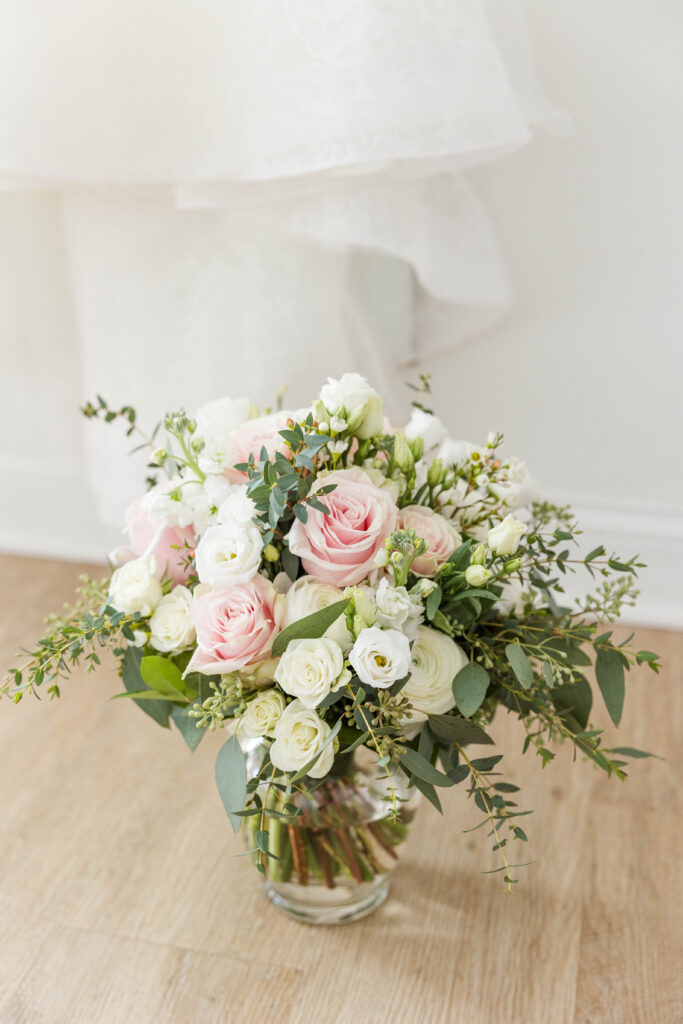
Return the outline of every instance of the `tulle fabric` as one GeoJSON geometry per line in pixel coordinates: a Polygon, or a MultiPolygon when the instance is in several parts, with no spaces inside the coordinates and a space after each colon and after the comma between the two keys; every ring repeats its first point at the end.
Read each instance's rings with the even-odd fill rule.
{"type": "MultiPolygon", "coordinates": [[[[510,290],[493,231],[466,173],[478,163],[499,157],[530,140],[532,124],[560,121],[536,84],[524,30],[512,0],[101,0],[4,0],[0,10],[0,221],[0,258],[16,265],[16,249],[51,247],[50,280],[27,267],[22,291],[39,289],[31,311],[12,304],[10,329],[49,305],[56,289],[67,294],[80,347],[82,389],[108,391],[114,401],[129,398],[152,416],[174,402],[192,405],[222,393],[250,391],[255,401],[266,402],[283,382],[291,385],[288,403],[295,405],[317,388],[323,376],[355,366],[391,395],[401,367],[492,324],[510,302],[510,290]]],[[[118,518],[129,486],[104,470],[101,449],[91,462],[107,519],[118,518]]],[[[60,341],[45,314],[44,346],[60,341]]],[[[32,373],[40,376],[41,360],[32,358],[32,373]]]]}

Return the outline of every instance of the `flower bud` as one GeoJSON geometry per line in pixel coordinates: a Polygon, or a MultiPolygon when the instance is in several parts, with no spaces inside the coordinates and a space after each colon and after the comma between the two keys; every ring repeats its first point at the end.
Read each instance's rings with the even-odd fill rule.
{"type": "Polygon", "coordinates": [[[440,484],[443,480],[445,474],[444,469],[443,460],[439,458],[434,459],[429,467],[427,475],[427,480],[430,487],[434,487],[440,484]]]}
{"type": "Polygon", "coordinates": [[[424,451],[424,440],[420,435],[409,442],[412,452],[414,460],[417,461],[422,458],[424,451]]]}
{"type": "Polygon", "coordinates": [[[486,545],[480,544],[474,551],[471,556],[470,563],[474,565],[484,565],[486,558],[486,545]]]}
{"type": "Polygon", "coordinates": [[[168,458],[168,454],[166,450],[162,448],[157,448],[153,453],[150,461],[156,465],[162,465],[166,460],[168,458]]]}
{"type": "Polygon", "coordinates": [[[263,557],[269,562],[273,563],[278,561],[279,557],[279,553],[276,547],[272,544],[268,544],[263,551],[263,557]]]}
{"type": "Polygon", "coordinates": [[[426,598],[436,589],[437,585],[433,580],[423,577],[418,580],[418,581],[413,590],[419,594],[424,599],[426,598]]]}
{"type": "Polygon", "coordinates": [[[404,434],[399,432],[394,435],[394,459],[399,468],[408,475],[414,468],[414,457],[410,446],[404,434]]]}
{"type": "Polygon", "coordinates": [[[469,566],[465,573],[466,582],[471,586],[478,587],[483,585],[490,578],[492,574],[490,570],[481,565],[475,564],[469,566]]]}
{"type": "Polygon", "coordinates": [[[520,567],[522,563],[521,558],[517,557],[507,561],[504,566],[504,570],[509,573],[513,573],[517,571],[520,567]]]}

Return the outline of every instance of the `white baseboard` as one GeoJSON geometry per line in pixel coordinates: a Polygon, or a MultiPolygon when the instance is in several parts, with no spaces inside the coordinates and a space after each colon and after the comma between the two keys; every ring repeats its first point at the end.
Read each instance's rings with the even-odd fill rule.
{"type": "MultiPolygon", "coordinates": [[[[5,499],[0,506],[0,549],[6,552],[104,564],[107,552],[122,542],[122,533],[100,524],[85,474],[71,463],[60,466],[0,460],[0,471],[5,499]]],[[[640,597],[636,607],[625,611],[623,621],[671,629],[683,629],[683,509],[672,506],[602,502],[567,497],[584,531],[581,547],[586,552],[602,542],[609,551],[625,557],[638,554],[647,567],[639,573],[640,597]]],[[[572,597],[591,588],[591,580],[586,573],[567,577],[567,591],[572,597]]]]}

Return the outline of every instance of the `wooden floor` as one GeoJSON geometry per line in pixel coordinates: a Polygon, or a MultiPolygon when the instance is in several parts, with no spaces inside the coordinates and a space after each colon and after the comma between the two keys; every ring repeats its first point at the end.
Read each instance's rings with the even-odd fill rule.
{"type": "MultiPolygon", "coordinates": [[[[500,876],[482,875],[482,833],[462,835],[477,819],[460,788],[446,792],[444,820],[425,805],[393,881],[391,899],[371,918],[344,928],[317,930],[285,920],[261,895],[256,874],[229,827],[213,782],[213,761],[222,737],[209,734],[192,756],[179,736],[159,728],[130,703],[106,701],[121,686],[109,666],[95,676],[74,676],[57,702],[28,700],[0,705],[0,1024],[366,1024],[536,1024],[682,1024],[681,964],[683,911],[681,745],[683,634],[641,632],[641,646],[660,651],[667,667],[659,679],[645,670],[632,675],[619,742],[661,752],[668,760],[637,762],[627,783],[604,779],[586,763],[571,764],[568,750],[543,772],[531,755],[521,758],[520,724],[501,717],[492,733],[506,748],[507,776],[524,787],[521,799],[536,812],[524,822],[530,841],[520,859],[536,858],[511,897],[502,893],[500,876]]],[[[0,665],[10,665],[16,647],[39,634],[42,616],[69,597],[79,566],[4,557],[0,559],[0,665]]]]}

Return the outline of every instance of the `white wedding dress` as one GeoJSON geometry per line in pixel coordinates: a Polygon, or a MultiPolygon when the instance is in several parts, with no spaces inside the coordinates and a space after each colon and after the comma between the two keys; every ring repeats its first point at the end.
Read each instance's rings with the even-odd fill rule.
{"type": "MultiPolygon", "coordinates": [[[[356,367],[393,395],[397,369],[492,324],[509,303],[509,287],[491,227],[464,171],[528,142],[532,125],[558,120],[537,86],[515,0],[59,0],[2,0],[0,20],[0,329],[16,369],[4,406],[22,418],[21,387],[29,387],[41,410],[28,428],[43,446],[69,443],[54,425],[66,400],[102,392],[114,403],[131,401],[151,416],[181,401],[189,406],[224,393],[249,393],[262,404],[288,383],[287,405],[305,401],[326,375],[356,367]]],[[[101,449],[91,461],[109,517],[117,519],[126,492],[101,449]]],[[[92,432],[98,444],[117,450],[121,438],[92,432]]]]}

